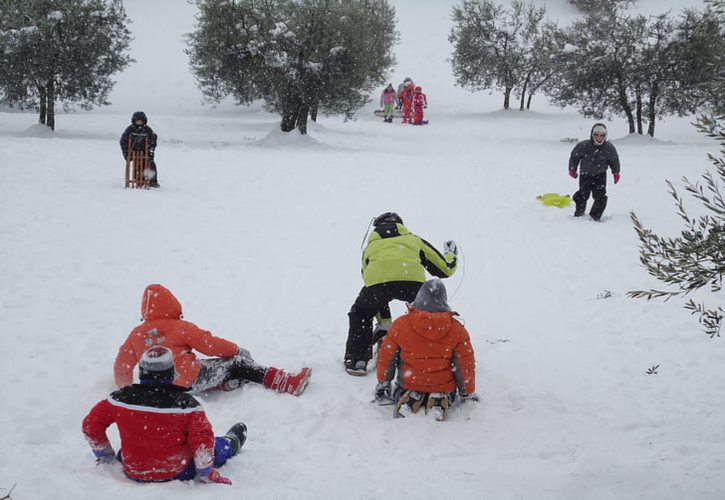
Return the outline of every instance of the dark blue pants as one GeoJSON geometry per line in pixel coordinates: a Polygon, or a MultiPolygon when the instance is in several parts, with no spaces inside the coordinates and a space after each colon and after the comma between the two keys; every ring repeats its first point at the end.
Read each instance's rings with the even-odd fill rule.
{"type": "MultiPolygon", "coordinates": [[[[215,446],[214,467],[217,468],[225,464],[227,460],[234,456],[233,449],[230,440],[224,437],[215,437],[215,446]]],[[[177,480],[191,480],[195,478],[196,474],[196,469],[193,460],[188,467],[176,476],[173,478],[177,480]]]]}

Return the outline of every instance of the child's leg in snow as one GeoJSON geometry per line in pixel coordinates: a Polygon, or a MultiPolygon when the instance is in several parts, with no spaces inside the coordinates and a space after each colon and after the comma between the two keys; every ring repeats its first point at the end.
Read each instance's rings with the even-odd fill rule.
{"type": "Polygon", "coordinates": [[[229,358],[212,358],[199,360],[201,366],[201,370],[192,387],[192,393],[197,393],[215,389],[226,382],[233,381],[238,381],[243,383],[249,381],[262,384],[267,367],[259,364],[254,361],[249,357],[242,355],[229,358]]]}

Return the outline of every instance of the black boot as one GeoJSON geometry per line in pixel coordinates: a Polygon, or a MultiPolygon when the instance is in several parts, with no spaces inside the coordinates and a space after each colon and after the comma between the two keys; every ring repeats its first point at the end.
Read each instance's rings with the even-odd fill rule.
{"type": "Polygon", "coordinates": [[[608,197],[605,195],[595,199],[589,214],[594,221],[598,221],[600,220],[607,205],[608,197]]]}
{"type": "Polygon", "coordinates": [[[245,424],[240,422],[233,425],[225,435],[231,442],[234,455],[237,455],[243,446],[246,440],[247,434],[247,428],[245,424]]]}

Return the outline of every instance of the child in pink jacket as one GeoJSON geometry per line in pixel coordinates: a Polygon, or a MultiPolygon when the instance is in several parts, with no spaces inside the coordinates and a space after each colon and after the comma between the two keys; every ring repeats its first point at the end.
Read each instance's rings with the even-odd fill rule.
{"type": "Polygon", "coordinates": [[[392,123],[394,109],[396,102],[396,92],[393,86],[390,82],[387,87],[382,91],[380,98],[380,106],[383,107],[384,117],[384,122],[392,123]]]}

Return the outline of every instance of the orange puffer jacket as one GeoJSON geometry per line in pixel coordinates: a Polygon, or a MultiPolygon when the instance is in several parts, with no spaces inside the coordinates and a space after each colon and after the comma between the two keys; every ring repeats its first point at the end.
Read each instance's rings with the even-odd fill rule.
{"type": "Polygon", "coordinates": [[[170,291],[161,285],[153,284],[146,287],[142,300],[141,311],[144,322],[132,330],[125,342],[120,346],[114,365],[115,384],[119,387],[124,387],[133,383],[133,371],[145,351],[155,345],[163,345],[173,351],[176,374],[173,384],[184,387],[191,387],[199,373],[201,366],[193,351],[197,351],[208,356],[231,357],[239,354],[239,348],[235,343],[214,336],[211,332],[203,330],[192,323],[182,320],[182,306],[170,291]]]}
{"type": "Polygon", "coordinates": [[[475,355],[468,332],[454,317],[455,312],[440,312],[436,313],[410,308],[409,313],[396,319],[392,324],[380,350],[377,366],[377,377],[379,382],[392,380],[397,369],[397,383],[406,389],[424,392],[451,392],[458,388],[459,392],[471,394],[475,391],[475,355]]]}

